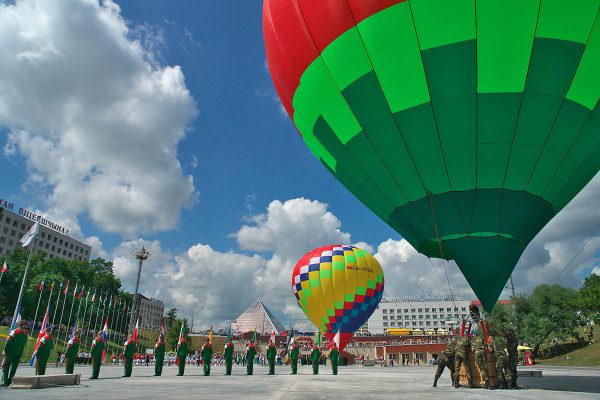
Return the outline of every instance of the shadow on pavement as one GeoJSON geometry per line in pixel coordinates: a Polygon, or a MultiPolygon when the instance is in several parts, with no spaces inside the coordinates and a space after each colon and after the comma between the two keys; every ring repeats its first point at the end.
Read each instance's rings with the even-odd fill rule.
{"type": "Polygon", "coordinates": [[[541,378],[525,377],[520,377],[517,383],[528,389],[536,389],[558,391],[580,392],[593,393],[600,393],[600,378],[597,376],[559,376],[553,375],[551,376],[545,376],[541,378]]]}

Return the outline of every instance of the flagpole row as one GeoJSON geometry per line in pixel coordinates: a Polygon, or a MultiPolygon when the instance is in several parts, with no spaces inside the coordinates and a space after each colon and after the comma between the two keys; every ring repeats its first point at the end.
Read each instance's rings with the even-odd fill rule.
{"type": "MultiPolygon", "coordinates": [[[[76,316],[76,318],[75,322],[79,329],[79,317],[81,306],[83,302],[83,300],[78,298],[79,300],[79,304],[76,316]]],[[[82,295],[85,288],[85,286],[84,286],[81,291],[81,295],[82,295]]],[[[66,349],[67,341],[66,343],[65,341],[65,351],[66,349]]],[[[86,298],[86,303],[87,301],[87,296],[86,298]]],[[[88,289],[88,293],[89,295],[89,291],[88,289]]],[[[87,306],[87,303],[86,304],[87,306]]]]}
{"type": "Polygon", "coordinates": [[[32,328],[27,340],[26,349],[24,353],[27,354],[30,342],[29,339],[30,335],[31,337],[31,332],[33,332],[36,328],[37,324],[36,323],[40,304],[43,293],[44,282],[45,278],[42,280],[40,294],[36,308],[33,324],[32,328]]]}
{"type": "Polygon", "coordinates": [[[62,277],[61,279],[61,283],[59,288],[58,295],[56,302],[55,310],[52,317],[52,322],[51,324],[52,328],[50,329],[54,329],[55,318],[56,318],[57,313],[60,300],[60,295],[62,291],[62,288],[64,279],[62,277]]]}
{"type": "MultiPolygon", "coordinates": [[[[86,297],[83,318],[83,324],[78,328],[81,330],[82,330],[85,324],[86,312],[87,312],[88,304],[90,289],[88,289],[88,294],[87,292],[86,297]]],[[[86,338],[87,336],[87,327],[86,329],[85,336],[86,338]]],[[[83,341],[80,343],[84,343],[83,341]]]]}
{"type": "MultiPolygon", "coordinates": [[[[110,325],[112,321],[110,315],[112,304],[112,293],[110,299],[108,308],[109,308],[107,313],[108,323],[107,342],[106,351],[107,349],[107,354],[109,353],[109,349],[110,331],[110,325]]],[[[113,315],[114,317],[114,312],[113,315]]]]}
{"type": "Polygon", "coordinates": [[[101,305],[102,299],[102,291],[101,291],[98,305],[96,313],[95,321],[92,329],[94,333],[93,337],[98,330],[96,328],[101,305]]]}
{"type": "Polygon", "coordinates": [[[78,285],[77,281],[76,284],[75,288],[73,292],[73,298],[70,310],[68,319],[66,324],[64,346],[64,350],[66,350],[67,341],[70,325],[71,318],[74,305],[76,298],[76,294],[78,285]]]}
{"type": "MultiPolygon", "coordinates": [[[[85,341],[86,343],[86,348],[87,346],[87,339],[89,335],[89,332],[92,318],[93,314],[94,304],[95,297],[96,296],[92,296],[90,311],[90,315],[88,320],[88,324],[87,324],[85,341]]],[[[94,294],[95,295],[95,291],[94,294]]]]}
{"type": "MultiPolygon", "coordinates": [[[[61,315],[59,321],[56,336],[57,340],[57,342],[60,335],[60,331],[65,308],[68,295],[67,294],[69,285],[69,281],[68,279],[67,284],[67,285],[64,291],[64,298],[63,305],[61,309],[61,315]]],[[[56,356],[58,353],[58,346],[53,346],[53,350],[56,356]]]]}

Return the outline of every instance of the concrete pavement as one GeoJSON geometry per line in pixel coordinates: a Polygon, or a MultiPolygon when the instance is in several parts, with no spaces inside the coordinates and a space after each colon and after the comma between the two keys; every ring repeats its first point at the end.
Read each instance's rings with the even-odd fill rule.
{"type": "MultiPolygon", "coordinates": [[[[85,366],[77,366],[74,372],[82,374],[81,385],[37,390],[0,389],[0,399],[23,400],[48,399],[74,400],[105,399],[142,399],[147,400],[163,398],[210,399],[299,399],[303,400],[322,399],[340,400],[345,399],[461,399],[541,399],[545,400],[574,399],[600,399],[600,368],[573,368],[543,367],[543,378],[520,378],[519,382],[524,388],[517,390],[456,389],[451,386],[447,370],[441,377],[436,388],[432,387],[434,367],[395,367],[391,368],[367,367],[341,367],[338,376],[333,376],[329,366],[321,367],[321,375],[313,376],[309,366],[299,366],[299,375],[291,376],[289,367],[276,367],[276,376],[268,376],[266,367],[255,367],[255,376],[245,376],[245,368],[234,365],[233,376],[224,376],[224,367],[213,365],[210,377],[202,376],[202,367],[186,366],[186,376],[176,377],[177,367],[164,367],[163,377],[153,377],[154,367],[134,367],[132,378],[121,378],[123,367],[104,365],[98,380],[88,380],[92,368],[85,366]]],[[[32,368],[21,365],[16,375],[30,375],[34,372],[32,368]]],[[[63,373],[64,368],[49,367],[46,373],[53,374],[63,373]]]]}

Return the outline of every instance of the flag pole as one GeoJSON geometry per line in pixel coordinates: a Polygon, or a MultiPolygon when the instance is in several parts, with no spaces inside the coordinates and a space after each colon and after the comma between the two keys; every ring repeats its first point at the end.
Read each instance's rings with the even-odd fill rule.
{"type": "MultiPolygon", "coordinates": [[[[78,299],[80,300],[76,316],[76,321],[75,319],[79,329],[79,317],[81,306],[83,302],[83,300],[82,299],[78,299]]],[[[82,289],[81,293],[83,297],[83,292],[85,288],[85,285],[82,289]]],[[[87,304],[87,296],[86,298],[86,306],[87,304]]],[[[88,289],[88,293],[89,295],[89,291],[88,289]]]]}
{"type": "MultiPolygon", "coordinates": [[[[83,320],[83,324],[80,325],[82,326],[79,326],[79,330],[83,332],[83,327],[85,323],[85,318],[87,310],[89,298],[90,288],[88,288],[88,291],[86,295],[84,311],[83,320]]],[[[79,316],[79,311],[78,314],[79,316]]],[[[81,304],[80,305],[81,307],[81,304]]]]}
{"type": "MultiPolygon", "coordinates": [[[[33,332],[36,328],[37,324],[36,326],[37,317],[41,300],[43,293],[43,291],[45,276],[43,280],[42,279],[40,294],[36,308],[35,314],[33,322],[33,326],[31,330],[33,332]]],[[[28,335],[27,343],[25,353],[26,355],[27,353],[30,341],[29,340],[30,335],[28,335]]]]}
{"type": "MultiPolygon", "coordinates": [[[[94,297],[96,296],[92,296],[92,303],[90,309],[90,314],[86,330],[85,341],[87,347],[87,340],[89,333],[91,322],[91,321],[93,314],[94,302],[95,298],[94,297]]],[[[96,289],[94,292],[95,295],[96,291],[96,289]]]]}
{"type": "Polygon", "coordinates": [[[60,331],[66,303],[68,296],[68,292],[69,284],[70,280],[67,281],[67,286],[64,291],[64,298],[63,305],[61,310],[61,314],[58,325],[56,336],[57,342],[57,346],[53,346],[53,350],[55,353],[55,355],[58,354],[58,339],[60,335],[60,331]]]}
{"type": "Polygon", "coordinates": [[[108,330],[107,335],[106,346],[107,354],[109,353],[109,349],[110,331],[110,325],[112,321],[110,317],[110,313],[112,305],[112,293],[110,298],[109,305],[109,309],[107,313],[108,323],[108,330]]]}
{"type": "Polygon", "coordinates": [[[98,305],[96,314],[95,321],[93,327],[94,334],[98,331],[96,328],[99,314],[100,310],[101,303],[102,297],[102,291],[101,291],[98,305]]]}
{"type": "Polygon", "coordinates": [[[70,325],[71,318],[74,305],[76,299],[76,295],[78,284],[76,281],[76,285],[73,294],[73,299],[70,310],[68,319],[66,324],[66,328],[64,344],[64,348],[66,351],[66,348],[68,337],[70,325]]]}
{"type": "Polygon", "coordinates": [[[52,328],[51,327],[52,331],[54,328],[54,324],[56,315],[58,314],[57,312],[60,300],[60,293],[61,295],[64,279],[65,278],[61,278],[61,283],[59,288],[58,295],[56,302],[55,310],[52,317],[52,322],[51,324],[52,328]]]}
{"type": "MultiPolygon", "coordinates": [[[[10,330],[12,330],[16,321],[19,310],[19,306],[22,300],[23,293],[25,284],[27,277],[34,246],[31,242],[35,243],[35,237],[36,231],[33,238],[29,244],[31,244],[26,266],[24,273],[22,282],[20,287],[20,291],[18,297],[16,305],[11,324],[10,330]]],[[[38,224],[38,230],[39,228],[39,222],[35,222],[38,224]]]]}

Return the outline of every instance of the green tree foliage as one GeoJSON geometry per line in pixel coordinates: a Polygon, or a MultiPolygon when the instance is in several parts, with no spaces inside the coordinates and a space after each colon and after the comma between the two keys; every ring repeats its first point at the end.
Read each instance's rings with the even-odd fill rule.
{"type": "Polygon", "coordinates": [[[168,310],[166,314],[166,320],[165,318],[166,324],[166,328],[169,329],[172,327],[176,320],[177,316],[177,308],[172,308],[168,310]]]}
{"type": "Polygon", "coordinates": [[[184,318],[185,319],[176,319],[173,324],[169,329],[167,333],[166,341],[167,349],[173,351],[175,350],[179,339],[182,322],[183,324],[183,328],[184,336],[186,340],[190,340],[188,320],[184,318]]]}
{"type": "Polygon", "coordinates": [[[596,324],[600,323],[600,275],[599,275],[593,273],[586,277],[579,291],[580,299],[580,306],[582,312],[586,318],[594,320],[596,324]]]}
{"type": "MultiPolygon", "coordinates": [[[[67,280],[70,281],[67,297],[67,308],[73,301],[73,291],[77,283],[79,292],[82,286],[96,288],[99,297],[101,291],[115,297],[120,294],[121,281],[113,275],[112,264],[100,258],[90,261],[66,260],[58,258],[45,259],[45,253],[37,252],[32,255],[24,294],[22,311],[24,319],[29,320],[33,319],[38,302],[40,281],[45,280],[45,286],[39,309],[41,315],[48,305],[50,306],[50,314],[54,313],[57,300],[61,306],[65,299],[64,290],[67,280]],[[52,301],[48,304],[49,289],[53,281],[55,285],[52,301]],[[64,284],[63,291],[59,291],[61,280],[64,284]]],[[[7,260],[9,271],[4,275],[0,289],[0,316],[12,316],[18,296],[23,275],[29,255],[28,250],[21,248],[17,248],[12,251],[7,260]]]]}
{"type": "Polygon", "coordinates": [[[544,284],[536,287],[533,292],[527,299],[528,306],[526,315],[522,323],[522,330],[521,335],[534,349],[534,354],[538,352],[541,345],[552,335],[557,338],[561,339],[565,339],[574,335],[575,330],[579,324],[577,316],[578,308],[578,294],[575,290],[563,287],[557,284],[551,285],[544,284]]]}

